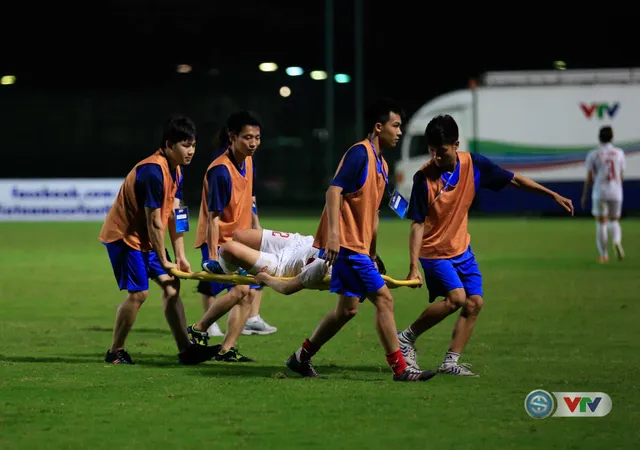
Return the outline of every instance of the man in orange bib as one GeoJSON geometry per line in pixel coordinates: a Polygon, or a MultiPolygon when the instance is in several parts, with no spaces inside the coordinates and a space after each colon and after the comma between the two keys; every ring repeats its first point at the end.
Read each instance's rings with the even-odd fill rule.
{"type": "Polygon", "coordinates": [[[184,308],[180,296],[180,280],[167,274],[170,269],[175,268],[189,272],[190,266],[184,251],[183,233],[176,230],[176,209],[180,207],[183,179],[181,166],[190,164],[195,152],[196,132],[194,123],[186,116],[171,117],[165,124],[162,139],[161,148],[152,155],[136,164],[126,177],[117,197],[106,218],[99,238],[106,247],[119,288],[129,292],[117,311],[112,344],[105,357],[105,362],[116,364],[134,364],[125,347],[125,341],[136,319],[138,312],[148,295],[148,280],[153,279],[161,288],[165,315],[179,350],[179,361],[183,364],[195,364],[211,359],[214,355],[211,351],[189,344],[184,308]],[[164,245],[165,235],[168,227],[177,263],[172,263],[164,245]]]}
{"type": "MultiPolygon", "coordinates": [[[[254,182],[253,157],[260,144],[261,136],[261,123],[254,113],[241,111],[231,115],[226,122],[231,144],[228,150],[216,158],[209,166],[204,177],[201,204],[197,229],[195,247],[201,250],[203,262],[206,266],[224,264],[224,260],[219,258],[220,247],[225,243],[231,241],[235,232],[252,228],[253,186],[254,182]]],[[[241,354],[235,346],[237,339],[244,328],[251,311],[253,296],[249,295],[250,286],[200,282],[198,290],[203,294],[203,302],[208,302],[210,307],[200,320],[188,328],[191,342],[206,347],[209,337],[206,330],[217,320],[231,310],[223,343],[210,348],[217,349],[216,360],[230,362],[250,362],[254,360],[241,354]],[[213,298],[224,290],[229,290],[222,297],[213,298]]],[[[233,273],[240,268],[223,267],[218,273],[233,273]]]]}
{"type": "Polygon", "coordinates": [[[412,220],[410,239],[410,272],[407,278],[422,280],[419,270],[419,263],[423,270],[431,303],[438,297],[445,297],[444,301],[430,305],[411,326],[399,334],[400,347],[406,361],[411,367],[418,368],[415,346],[416,338],[461,307],[460,315],[454,327],[453,337],[443,362],[438,369],[439,373],[462,376],[478,376],[468,369],[468,364],[458,362],[461,353],[470,338],[483,303],[482,276],[471,248],[467,224],[469,208],[479,187],[498,191],[509,185],[549,196],[560,206],[573,215],[573,206],[571,201],[527,178],[501,168],[485,157],[478,154],[457,151],[459,146],[459,133],[457,123],[450,115],[439,115],[426,126],[425,137],[432,159],[415,174],[407,217],[412,220]]]}
{"type": "Polygon", "coordinates": [[[376,244],[379,219],[379,210],[388,180],[388,166],[382,155],[383,149],[395,148],[402,133],[401,129],[403,112],[394,101],[382,100],[370,106],[366,114],[366,122],[369,132],[367,138],[351,147],[344,155],[326,195],[326,203],[315,238],[314,247],[322,250],[319,255],[332,267],[330,291],[339,295],[336,308],[325,316],[314,332],[286,362],[287,366],[304,377],[318,376],[310,360],[357,312],[360,301],[367,297],[376,307],[376,329],[395,381],[423,381],[431,378],[436,372],[416,370],[408,367],[400,350],[395,327],[393,298],[374,262],[376,254],[376,244]]]}

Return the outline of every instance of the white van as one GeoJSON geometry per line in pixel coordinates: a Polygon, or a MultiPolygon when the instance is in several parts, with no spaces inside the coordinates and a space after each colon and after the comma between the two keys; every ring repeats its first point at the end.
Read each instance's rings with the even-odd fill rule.
{"type": "Polygon", "coordinates": [[[584,163],[587,152],[598,145],[598,131],[602,125],[612,125],[614,133],[614,144],[625,150],[627,159],[626,180],[640,180],[640,69],[600,69],[532,72],[503,72],[487,73],[481,86],[447,93],[428,102],[415,113],[407,123],[401,149],[401,158],[395,166],[396,187],[406,198],[410,196],[413,174],[430,159],[424,139],[424,132],[429,120],[440,114],[451,114],[456,120],[460,130],[460,150],[481,153],[506,169],[516,171],[537,181],[581,184],[585,178],[584,163]]]}

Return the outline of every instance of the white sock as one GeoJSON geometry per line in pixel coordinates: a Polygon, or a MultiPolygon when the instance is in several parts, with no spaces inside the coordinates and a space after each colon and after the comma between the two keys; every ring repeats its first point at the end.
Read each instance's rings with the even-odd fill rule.
{"type": "Polygon", "coordinates": [[[419,335],[416,334],[411,328],[412,327],[408,327],[407,329],[400,333],[400,334],[399,338],[409,342],[413,344],[417,339],[419,335]]]}
{"type": "Polygon", "coordinates": [[[608,227],[611,237],[612,240],[614,244],[620,244],[621,242],[622,237],[622,233],[619,221],[617,220],[613,220],[615,221],[609,221],[608,223],[608,227]]]}
{"type": "Polygon", "coordinates": [[[608,256],[608,239],[607,228],[606,224],[603,224],[597,221],[597,234],[596,232],[597,240],[597,246],[600,257],[607,258],[608,256]]]}
{"type": "Polygon", "coordinates": [[[260,319],[260,315],[259,314],[248,318],[247,321],[247,322],[252,321],[250,322],[256,321],[260,319]]]}
{"type": "Polygon", "coordinates": [[[448,351],[444,359],[444,363],[457,363],[460,356],[460,354],[454,352],[448,351]]]}

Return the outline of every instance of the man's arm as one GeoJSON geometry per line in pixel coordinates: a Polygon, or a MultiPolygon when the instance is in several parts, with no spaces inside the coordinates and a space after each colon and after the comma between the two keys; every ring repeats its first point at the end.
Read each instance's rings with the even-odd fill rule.
{"type": "Polygon", "coordinates": [[[497,165],[487,158],[479,154],[471,154],[474,170],[479,170],[480,178],[480,187],[495,191],[499,191],[508,185],[512,185],[519,188],[532,192],[548,196],[552,198],[567,211],[573,215],[574,209],[571,200],[561,196],[545,187],[528,178],[504,169],[497,165]]]}
{"type": "Polygon", "coordinates": [[[374,225],[371,243],[370,247],[370,251],[369,253],[371,258],[375,260],[377,253],[377,241],[379,222],[379,210],[378,210],[374,219],[374,225]]]}
{"type": "Polygon", "coordinates": [[[532,192],[548,196],[552,198],[555,202],[573,215],[574,213],[574,208],[571,200],[566,198],[528,178],[516,173],[511,182],[511,184],[519,188],[532,192]]]}
{"type": "Polygon", "coordinates": [[[206,240],[209,251],[209,258],[217,261],[219,256],[218,254],[219,234],[219,224],[220,216],[225,208],[229,203],[231,196],[231,180],[228,168],[222,165],[212,167],[207,176],[208,180],[208,215],[206,240]]]}
{"type": "Polygon", "coordinates": [[[410,231],[409,246],[410,264],[408,280],[412,280],[416,279],[420,281],[420,287],[422,284],[422,277],[420,273],[419,255],[422,245],[424,237],[424,225],[428,212],[428,194],[426,184],[426,179],[422,171],[418,171],[414,176],[411,195],[407,212],[407,218],[411,219],[412,223],[410,231]]]}
{"type": "Polygon", "coordinates": [[[216,210],[208,214],[207,230],[206,239],[209,251],[209,259],[218,260],[218,253],[219,231],[219,214],[216,210]]]}
{"type": "Polygon", "coordinates": [[[184,238],[183,240],[184,233],[176,231],[176,223],[175,210],[181,207],[181,201],[179,197],[174,200],[173,210],[169,219],[169,232],[176,260],[179,270],[186,272],[190,272],[191,270],[190,265],[187,260],[184,245],[184,238]]]}
{"type": "Polygon", "coordinates": [[[293,278],[286,280],[282,280],[271,276],[264,272],[260,272],[255,276],[257,284],[269,286],[278,293],[285,295],[290,295],[298,292],[303,289],[302,278],[300,274],[293,278]]]}
{"type": "Polygon", "coordinates": [[[339,218],[341,194],[342,194],[343,188],[339,186],[331,185],[327,191],[326,196],[326,206],[329,232],[324,257],[330,267],[336,260],[340,247],[340,233],[339,218]]]}
{"type": "Polygon", "coordinates": [[[409,242],[410,264],[410,272],[417,272],[419,275],[419,255],[422,244],[424,232],[424,222],[420,222],[414,221],[411,225],[409,242]]]}
{"type": "Polygon", "coordinates": [[[162,221],[161,208],[155,208],[145,207],[146,221],[147,228],[151,245],[153,250],[156,254],[162,267],[166,270],[177,267],[176,265],[167,260],[164,242],[165,232],[162,221]]]}
{"type": "Polygon", "coordinates": [[[253,178],[252,185],[252,229],[256,229],[261,230],[262,228],[259,219],[257,209],[257,201],[255,193],[256,181],[256,171],[255,160],[252,159],[253,175],[252,173],[253,178]]]}
{"type": "Polygon", "coordinates": [[[150,243],[153,250],[156,254],[162,267],[166,270],[177,267],[176,265],[168,261],[165,248],[165,235],[166,231],[162,219],[162,207],[164,203],[164,184],[162,171],[159,165],[155,164],[147,164],[138,168],[136,176],[136,187],[141,189],[144,194],[144,204],[146,220],[146,225],[150,243]]]}
{"type": "Polygon", "coordinates": [[[256,229],[260,230],[262,229],[257,212],[257,201],[255,196],[253,196],[252,199],[252,229],[256,229]]]}

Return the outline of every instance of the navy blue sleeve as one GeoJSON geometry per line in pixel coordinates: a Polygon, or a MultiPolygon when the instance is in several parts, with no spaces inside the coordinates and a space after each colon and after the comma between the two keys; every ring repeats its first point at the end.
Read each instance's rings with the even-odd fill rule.
{"type": "Polygon", "coordinates": [[[363,186],[367,174],[368,162],[368,154],[365,146],[360,144],[348,150],[344,158],[343,163],[339,171],[333,180],[332,185],[342,187],[345,194],[355,192],[363,186]]]}
{"type": "Polygon", "coordinates": [[[230,173],[226,166],[222,165],[218,165],[211,169],[208,174],[208,183],[209,187],[208,196],[208,208],[210,212],[216,212],[221,213],[223,210],[230,202],[232,189],[230,173]]]}
{"type": "Polygon", "coordinates": [[[514,177],[514,173],[504,169],[495,164],[488,158],[479,154],[471,153],[471,157],[474,169],[474,178],[476,182],[476,191],[478,188],[486,188],[495,191],[499,191],[508,185],[514,177]]]}
{"type": "Polygon", "coordinates": [[[414,176],[412,190],[406,217],[410,220],[423,223],[428,215],[428,195],[426,183],[426,179],[422,171],[418,171],[414,176]]]}
{"type": "Polygon", "coordinates": [[[179,199],[183,199],[183,185],[184,175],[185,174],[181,173],[180,178],[178,182],[178,186],[176,194],[176,198],[179,199]]]}
{"type": "Polygon", "coordinates": [[[144,207],[157,209],[162,207],[163,203],[164,184],[162,171],[159,165],[150,163],[139,167],[137,172],[136,179],[137,184],[142,188],[141,190],[144,194],[144,207]]]}

